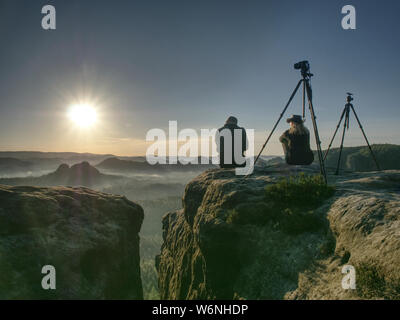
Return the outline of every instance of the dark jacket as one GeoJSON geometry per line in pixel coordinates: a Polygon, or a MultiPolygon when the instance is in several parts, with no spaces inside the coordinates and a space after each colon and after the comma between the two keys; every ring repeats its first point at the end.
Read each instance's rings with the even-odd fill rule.
{"type": "Polygon", "coordinates": [[[248,149],[248,144],[247,137],[245,129],[234,124],[225,124],[224,126],[218,129],[215,139],[217,146],[217,150],[219,154],[220,164],[220,168],[226,168],[245,167],[246,163],[236,163],[234,156],[236,150],[240,154],[244,157],[244,152],[248,149]],[[230,131],[232,142],[231,146],[225,145],[225,141],[224,133],[226,134],[230,131]],[[235,138],[235,130],[241,130],[241,141],[236,141],[240,134],[239,132],[236,132],[237,137],[235,138]],[[226,154],[229,160],[225,164],[225,152],[229,152],[231,154],[226,154]],[[222,131],[225,129],[230,130],[228,131],[222,131]]]}
{"type": "Polygon", "coordinates": [[[282,135],[279,139],[283,146],[285,157],[287,164],[292,165],[310,165],[314,160],[314,156],[312,151],[310,147],[310,137],[309,133],[301,135],[297,134],[291,134],[288,129],[282,135]]]}

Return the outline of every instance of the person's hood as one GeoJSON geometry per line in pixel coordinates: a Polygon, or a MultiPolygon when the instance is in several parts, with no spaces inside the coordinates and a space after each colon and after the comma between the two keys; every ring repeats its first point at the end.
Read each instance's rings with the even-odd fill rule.
{"type": "Polygon", "coordinates": [[[242,127],[240,127],[236,124],[230,123],[228,123],[226,124],[222,127],[232,129],[238,129],[242,127]]]}

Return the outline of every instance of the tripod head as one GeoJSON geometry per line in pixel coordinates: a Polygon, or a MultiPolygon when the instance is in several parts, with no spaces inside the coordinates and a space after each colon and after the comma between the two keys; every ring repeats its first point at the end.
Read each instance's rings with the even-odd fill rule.
{"type": "Polygon", "coordinates": [[[354,95],[351,93],[347,92],[347,99],[346,97],[347,103],[349,103],[355,99],[352,97],[354,95]]]}
{"type": "Polygon", "coordinates": [[[304,79],[308,79],[314,75],[308,71],[310,71],[310,66],[309,61],[305,60],[294,64],[294,69],[299,70],[301,70],[301,74],[304,79]]]}

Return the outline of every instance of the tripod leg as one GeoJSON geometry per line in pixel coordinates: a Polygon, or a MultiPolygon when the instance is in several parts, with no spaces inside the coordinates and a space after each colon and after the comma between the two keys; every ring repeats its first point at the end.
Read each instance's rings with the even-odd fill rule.
{"type": "Polygon", "coordinates": [[[287,103],[279,117],[273,128],[268,137],[266,141],[262,147],[254,162],[253,167],[255,167],[256,163],[261,155],[261,154],[266,146],[275,130],[281,119],[285,113],[290,104],[299,88],[301,84],[304,80],[302,78],[298,83],[291,95],[287,103]]]}
{"type": "Polygon", "coordinates": [[[337,168],[335,174],[335,175],[339,175],[339,173],[341,158],[342,152],[344,140],[347,124],[349,120],[349,111],[348,107],[345,108],[346,114],[345,120],[344,122],[343,131],[340,148],[338,161],[337,164],[337,168]]]}
{"type": "Polygon", "coordinates": [[[343,110],[343,111],[341,115],[340,119],[333,136],[325,153],[324,157],[324,161],[325,161],[329,152],[335,137],[342,121],[345,114],[346,108],[346,106],[343,110]]]}
{"type": "Polygon", "coordinates": [[[316,140],[317,150],[319,161],[320,167],[320,171],[324,178],[325,182],[326,184],[327,182],[327,177],[324,163],[323,154],[322,156],[321,142],[319,136],[316,120],[316,118],[312,102],[312,90],[308,80],[303,80],[305,81],[309,106],[309,108],[313,124],[315,138],[316,140]]]}
{"type": "Polygon", "coordinates": [[[351,108],[355,116],[360,128],[365,139],[369,149],[372,157],[376,165],[378,170],[380,171],[381,170],[377,160],[373,152],[369,142],[365,133],[362,126],[357,114],[352,104],[351,103],[351,108]]]}
{"type": "Polygon", "coordinates": [[[303,89],[302,104],[302,113],[303,111],[302,116],[304,120],[305,117],[305,105],[306,89],[305,82],[303,82],[303,89]]]}

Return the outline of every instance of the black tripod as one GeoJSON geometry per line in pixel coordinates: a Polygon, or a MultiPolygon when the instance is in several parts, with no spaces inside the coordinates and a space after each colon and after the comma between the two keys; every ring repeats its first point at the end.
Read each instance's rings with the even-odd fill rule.
{"type": "Polygon", "coordinates": [[[349,130],[349,125],[350,111],[352,110],[364,137],[370,151],[372,157],[379,171],[380,167],[370,145],[357,114],[351,101],[353,100],[352,93],[347,93],[347,103],[346,103],[338,124],[329,145],[328,150],[327,148],[324,158],[324,162],[326,159],[328,154],[337,132],[344,117],[345,118],[342,137],[341,142],[338,161],[336,170],[335,175],[339,174],[340,165],[342,152],[344,140],[346,129],[349,130]]]}
{"type": "Polygon", "coordinates": [[[321,146],[321,143],[317,127],[316,118],[313,106],[312,99],[312,90],[310,80],[313,75],[309,71],[309,65],[308,61],[302,61],[295,64],[295,69],[301,69],[302,79],[298,83],[291,95],[287,103],[274,126],[267,139],[256,158],[253,166],[255,167],[256,163],[261,155],[261,154],[269,141],[276,128],[286,111],[297,92],[301,84],[303,84],[303,119],[305,116],[305,107],[306,95],[313,125],[316,142],[321,174],[324,178],[326,184],[327,182],[327,178],[321,146]]]}

